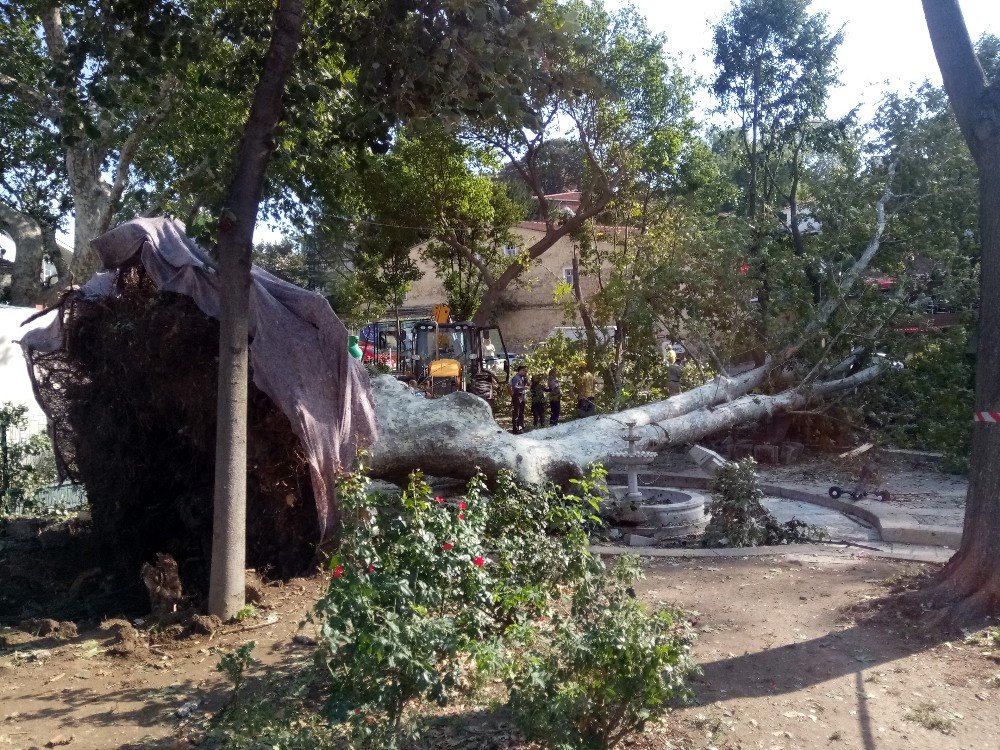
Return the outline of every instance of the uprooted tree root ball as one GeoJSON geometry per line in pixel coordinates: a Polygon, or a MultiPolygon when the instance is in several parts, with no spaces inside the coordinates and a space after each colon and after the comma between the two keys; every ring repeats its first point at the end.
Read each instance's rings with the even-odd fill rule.
{"type": "MultiPolygon", "coordinates": [[[[75,294],[64,305],[66,346],[53,354],[31,353],[39,397],[54,423],[56,457],[66,475],[85,486],[93,514],[94,529],[103,550],[105,569],[118,571],[140,588],[139,569],[161,552],[176,558],[186,590],[197,594],[206,581],[211,542],[215,439],[218,322],[202,313],[188,296],[157,291],[141,268],[134,267],[119,274],[119,296],[91,301],[75,294]]],[[[286,577],[306,571],[314,557],[319,537],[313,491],[303,450],[286,417],[266,395],[250,384],[247,516],[247,563],[267,575],[286,577]]]]}

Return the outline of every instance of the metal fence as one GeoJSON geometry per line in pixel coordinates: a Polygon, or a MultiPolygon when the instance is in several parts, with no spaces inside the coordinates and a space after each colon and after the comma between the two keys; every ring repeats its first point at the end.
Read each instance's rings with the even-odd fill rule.
{"type": "Polygon", "coordinates": [[[45,417],[30,414],[25,417],[24,427],[9,426],[5,428],[7,444],[13,445],[24,442],[36,435],[41,434],[46,434],[47,430],[47,421],[45,417]]]}
{"type": "MultiPolygon", "coordinates": [[[[6,509],[7,512],[16,514],[37,512],[50,513],[67,513],[82,509],[87,503],[87,497],[83,486],[67,482],[43,487],[33,498],[17,501],[16,507],[6,509]]],[[[12,446],[23,443],[36,436],[47,434],[48,423],[44,416],[29,413],[21,426],[0,427],[0,441],[12,446]]],[[[32,462],[40,459],[40,456],[27,459],[32,462]]]]}

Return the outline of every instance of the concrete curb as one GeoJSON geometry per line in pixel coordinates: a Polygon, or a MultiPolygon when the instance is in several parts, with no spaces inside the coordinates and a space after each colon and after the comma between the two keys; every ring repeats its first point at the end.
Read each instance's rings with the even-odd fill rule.
{"type": "Polygon", "coordinates": [[[890,550],[860,545],[845,545],[817,543],[741,548],[668,548],[617,546],[590,546],[593,554],[610,556],[629,555],[650,558],[707,559],[767,557],[777,557],[794,555],[839,558],[860,557],[943,564],[951,557],[954,551],[941,547],[915,547],[911,545],[902,545],[910,549],[894,549],[895,545],[890,545],[890,550]]]}
{"type": "MultiPolygon", "coordinates": [[[[884,542],[914,545],[940,546],[958,549],[962,535],[962,528],[921,524],[914,515],[903,512],[895,508],[881,508],[874,510],[843,499],[835,499],[826,495],[762,482],[761,489],[768,495],[809,503],[832,509],[863,521],[876,529],[884,542]]],[[[674,487],[706,490],[710,488],[711,478],[682,474],[658,473],[659,481],[674,487]]]]}

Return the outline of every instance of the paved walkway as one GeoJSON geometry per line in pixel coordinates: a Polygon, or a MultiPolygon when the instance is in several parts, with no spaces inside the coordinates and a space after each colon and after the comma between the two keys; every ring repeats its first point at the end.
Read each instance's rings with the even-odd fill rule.
{"type": "Polygon", "coordinates": [[[783,523],[795,519],[824,530],[831,541],[863,542],[880,541],[881,537],[877,529],[870,524],[835,510],[804,501],[789,500],[781,497],[765,497],[762,502],[765,507],[778,521],[783,523]]]}
{"type": "MultiPolygon", "coordinates": [[[[932,465],[916,466],[906,460],[889,457],[881,459],[882,486],[889,490],[893,498],[888,504],[872,497],[853,502],[847,494],[836,500],[828,495],[829,486],[853,487],[856,470],[842,461],[810,459],[788,467],[760,466],[760,477],[766,495],[818,506],[850,516],[876,530],[881,541],[894,544],[939,546],[957,549],[961,540],[967,482],[965,477],[943,473],[932,465]]],[[[642,478],[644,483],[702,489],[708,487],[709,477],[683,452],[662,453],[642,478]]],[[[858,541],[859,530],[849,525],[843,527],[846,539],[858,541]]]]}

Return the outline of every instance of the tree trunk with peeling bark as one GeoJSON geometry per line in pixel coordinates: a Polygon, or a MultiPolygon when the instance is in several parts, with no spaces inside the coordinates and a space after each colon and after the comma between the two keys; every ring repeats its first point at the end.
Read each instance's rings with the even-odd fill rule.
{"type": "MultiPolygon", "coordinates": [[[[979,169],[980,191],[980,226],[982,250],[980,273],[980,309],[975,398],[975,411],[1000,411],[1000,224],[1000,81],[987,82],[976,55],[957,0],[923,0],[924,14],[946,90],[962,132],[979,169]]],[[[989,615],[1000,613],[1000,474],[996,471],[1000,458],[1000,424],[977,422],[973,428],[972,451],[963,535],[960,548],[942,572],[935,588],[930,591],[932,603],[946,606],[945,615],[956,627],[976,623],[989,615]]]]}
{"type": "Polygon", "coordinates": [[[130,170],[140,145],[170,113],[176,103],[172,95],[179,82],[172,78],[162,79],[158,104],[137,121],[128,125],[128,135],[121,140],[115,133],[124,123],[116,123],[96,108],[91,112],[96,122],[98,134],[88,131],[78,117],[71,114],[81,105],[80,80],[86,76],[86,71],[74,67],[67,47],[67,33],[63,21],[63,3],[41,3],[36,10],[41,26],[41,36],[50,68],[59,73],[54,83],[38,88],[14,77],[0,73],[0,89],[36,111],[39,118],[58,130],[63,146],[69,191],[73,199],[74,254],[67,273],[61,275],[62,282],[83,283],[98,269],[98,260],[90,248],[90,241],[107,232],[129,184],[130,170]]]}

